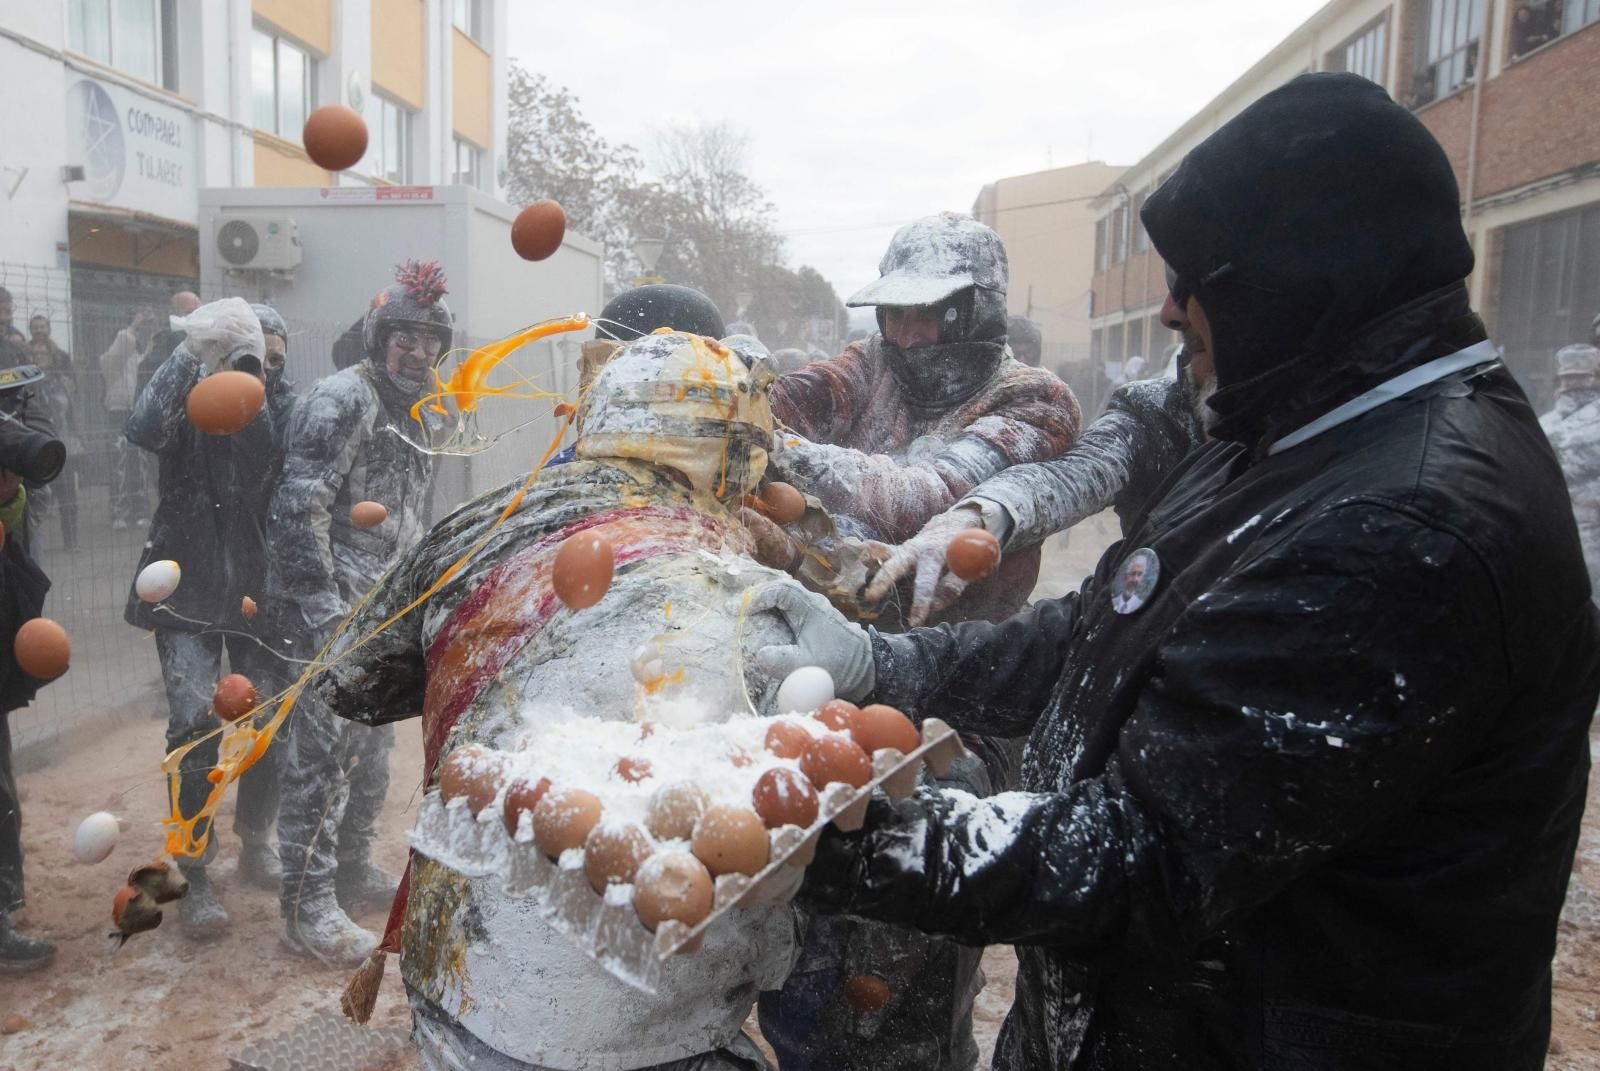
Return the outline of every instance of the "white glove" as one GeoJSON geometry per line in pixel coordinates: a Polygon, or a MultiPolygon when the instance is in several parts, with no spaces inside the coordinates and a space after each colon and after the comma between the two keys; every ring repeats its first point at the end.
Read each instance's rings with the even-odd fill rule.
{"type": "Polygon", "coordinates": [[[772,611],[784,618],[794,636],[794,644],[766,646],[757,652],[755,660],[760,669],[779,681],[802,666],[820,666],[832,675],[836,696],[854,701],[870,694],[875,684],[875,666],[870,638],[864,630],[844,617],[823,597],[790,580],[779,580],[765,585],[754,592],[748,605],[751,612],[772,611]]]}
{"type": "Polygon", "coordinates": [[[986,525],[981,509],[974,503],[962,503],[931,518],[916,536],[895,548],[879,569],[864,594],[866,604],[875,605],[890,597],[901,580],[914,572],[913,601],[907,622],[911,627],[921,626],[934,614],[953,603],[963,592],[968,583],[947,570],[946,561],[948,544],[960,532],[973,528],[984,529],[986,525]]]}

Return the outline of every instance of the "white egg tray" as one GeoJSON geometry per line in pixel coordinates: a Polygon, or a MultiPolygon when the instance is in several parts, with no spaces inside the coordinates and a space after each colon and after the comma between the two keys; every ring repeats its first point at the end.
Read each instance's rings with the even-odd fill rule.
{"type": "Polygon", "coordinates": [[[938,719],[927,719],[920,728],[922,744],[910,753],[885,748],[872,754],[874,777],[859,789],[835,782],[819,792],[819,818],[807,829],[791,825],[770,831],[770,862],[755,875],[725,874],[715,878],[712,912],[694,927],[668,919],[651,933],[634,913],[631,885],[616,885],[596,894],[584,874],[582,849],[572,849],[552,861],[533,845],[529,822],[524,820],[516,838],[507,833],[499,806],[489,806],[473,817],[462,797],[443,804],[436,788],[425,794],[409,839],[414,850],[470,878],[500,878],[507,897],[535,899],[542,917],[619,980],[652,994],[658,990],[662,967],[674,954],[696,952],[707,930],[731,910],[781,905],[793,898],[813,857],[821,830],[830,822],[846,833],[861,828],[872,792],[880,787],[893,800],[912,794],[924,762],[938,777],[967,752],[956,731],[938,719]]]}

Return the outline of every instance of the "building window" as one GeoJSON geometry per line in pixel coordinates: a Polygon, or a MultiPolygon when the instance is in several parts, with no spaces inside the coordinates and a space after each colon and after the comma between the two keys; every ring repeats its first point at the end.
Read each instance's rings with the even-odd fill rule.
{"type": "Polygon", "coordinates": [[[1431,0],[1418,8],[1419,15],[1425,19],[1418,68],[1413,80],[1411,103],[1413,107],[1419,107],[1450,95],[1472,80],[1476,71],[1479,35],[1482,28],[1486,0],[1431,0]]]}
{"type": "Polygon", "coordinates": [[[1348,72],[1362,76],[1382,86],[1386,84],[1387,66],[1387,16],[1384,16],[1328,55],[1327,70],[1348,72]]]}
{"type": "Polygon", "coordinates": [[[1114,245],[1111,262],[1113,265],[1122,263],[1127,260],[1129,249],[1129,206],[1125,199],[1113,217],[1113,239],[1114,245]]]}
{"type": "Polygon", "coordinates": [[[147,82],[172,90],[177,90],[177,56],[174,0],[71,0],[69,7],[69,44],[74,51],[147,82]]]}
{"type": "Polygon", "coordinates": [[[481,150],[457,136],[454,140],[454,163],[452,177],[452,183],[478,188],[479,184],[481,150]]]}
{"type": "Polygon", "coordinates": [[[1142,192],[1135,198],[1133,209],[1133,225],[1135,236],[1135,249],[1139,252],[1147,252],[1151,247],[1150,239],[1142,221],[1142,209],[1147,195],[1142,192]]]}
{"type": "Polygon", "coordinates": [[[1095,238],[1095,271],[1104,271],[1107,266],[1106,256],[1108,244],[1107,239],[1107,234],[1110,217],[1102,217],[1096,221],[1095,238]]]}
{"type": "Polygon", "coordinates": [[[481,6],[479,0],[452,0],[452,23],[456,29],[476,41],[481,41],[481,6]]]}
{"type": "Polygon", "coordinates": [[[1511,53],[1513,57],[1528,53],[1550,42],[1600,20],[1600,0],[1515,0],[1511,33],[1511,53]]]}
{"type": "Polygon", "coordinates": [[[313,106],[313,85],[314,59],[306,50],[285,39],[258,27],[254,31],[252,45],[252,85],[255,125],[259,129],[296,142],[300,140],[305,122],[313,106]]]}
{"type": "Polygon", "coordinates": [[[1128,322],[1126,326],[1126,348],[1129,358],[1136,356],[1145,356],[1145,351],[1143,335],[1144,327],[1144,320],[1134,320],[1128,322]]]}
{"type": "Polygon", "coordinates": [[[404,183],[410,181],[411,133],[411,113],[401,105],[375,92],[368,96],[364,115],[369,133],[368,150],[360,166],[363,173],[393,183],[404,183]]]}
{"type": "Polygon", "coordinates": [[[1588,340],[1591,322],[1600,305],[1600,205],[1592,205],[1506,227],[1495,234],[1501,253],[1495,277],[1497,293],[1487,299],[1496,306],[1495,339],[1504,346],[1504,360],[1540,412],[1549,407],[1553,391],[1553,353],[1563,346],[1588,340]]]}

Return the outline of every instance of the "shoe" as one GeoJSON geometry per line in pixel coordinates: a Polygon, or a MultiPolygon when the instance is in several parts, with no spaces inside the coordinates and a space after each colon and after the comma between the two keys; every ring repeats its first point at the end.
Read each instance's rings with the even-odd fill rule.
{"type": "Polygon", "coordinates": [[[38,938],[31,938],[15,932],[9,913],[0,912],[0,974],[15,974],[31,972],[48,967],[55,959],[56,948],[51,942],[38,938]]]}
{"type": "Polygon", "coordinates": [[[397,878],[367,861],[346,861],[339,864],[336,879],[336,893],[338,901],[345,910],[353,914],[379,909],[386,910],[390,907],[397,892],[399,883],[397,878]]]}
{"type": "Polygon", "coordinates": [[[278,891],[281,885],[282,869],[277,850],[271,844],[270,837],[265,833],[253,834],[241,834],[242,843],[237,866],[237,873],[240,880],[254,887],[268,891],[278,891]]]}
{"type": "Polygon", "coordinates": [[[290,947],[327,962],[355,966],[364,962],[377,946],[379,937],[354,923],[340,907],[333,892],[328,890],[302,896],[298,902],[285,909],[285,942],[290,947]]]}
{"type": "Polygon", "coordinates": [[[128,523],[124,520],[119,518],[113,521],[111,526],[113,531],[122,531],[128,529],[128,523]]]}
{"type": "Polygon", "coordinates": [[[209,941],[220,937],[228,927],[229,919],[217,896],[206,869],[201,865],[181,869],[189,884],[188,892],[178,903],[180,923],[183,933],[192,940],[209,941]]]}

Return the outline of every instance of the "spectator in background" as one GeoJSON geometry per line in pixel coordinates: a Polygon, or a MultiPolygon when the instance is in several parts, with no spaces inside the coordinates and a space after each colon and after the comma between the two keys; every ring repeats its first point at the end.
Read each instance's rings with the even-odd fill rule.
{"type": "Polygon", "coordinates": [[[0,332],[8,333],[14,329],[13,321],[14,315],[14,301],[11,292],[4,287],[0,287],[0,332]]]}
{"type": "Polygon", "coordinates": [[[1557,386],[1554,407],[1539,420],[1542,429],[1551,442],[1566,481],[1595,601],[1600,604],[1600,349],[1585,343],[1562,347],[1555,356],[1557,386]]]}
{"type": "MultiPolygon", "coordinates": [[[[81,440],[77,433],[77,425],[81,417],[77,401],[77,385],[71,373],[69,355],[48,338],[48,320],[43,338],[35,331],[31,346],[33,361],[45,375],[38,388],[57,430],[57,434],[67,445],[67,463],[59,477],[44,490],[58,509],[64,549],[75,552],[78,542],[77,457],[81,449],[81,440]]],[[[45,318],[35,316],[32,324],[45,318]]]]}
{"type": "Polygon", "coordinates": [[[805,350],[791,347],[778,350],[772,354],[772,359],[780,375],[798,371],[806,366],[812,360],[805,350]]]}
{"type": "Polygon", "coordinates": [[[1560,0],[1518,0],[1513,17],[1511,32],[1513,56],[1521,56],[1542,46],[1559,36],[1560,0]]]}
{"type": "Polygon", "coordinates": [[[151,511],[144,476],[143,459],[139,450],[130,445],[123,432],[136,396],[140,361],[149,348],[157,325],[157,314],[147,306],[137,310],[98,360],[105,383],[105,404],[110,424],[118,435],[110,476],[110,501],[113,530],[125,530],[130,524],[147,525],[151,511]]]}
{"type": "Polygon", "coordinates": [[[1013,314],[1008,317],[1007,339],[1014,358],[1023,364],[1032,367],[1040,367],[1042,362],[1042,332],[1037,322],[1025,316],[1013,314]]]}

